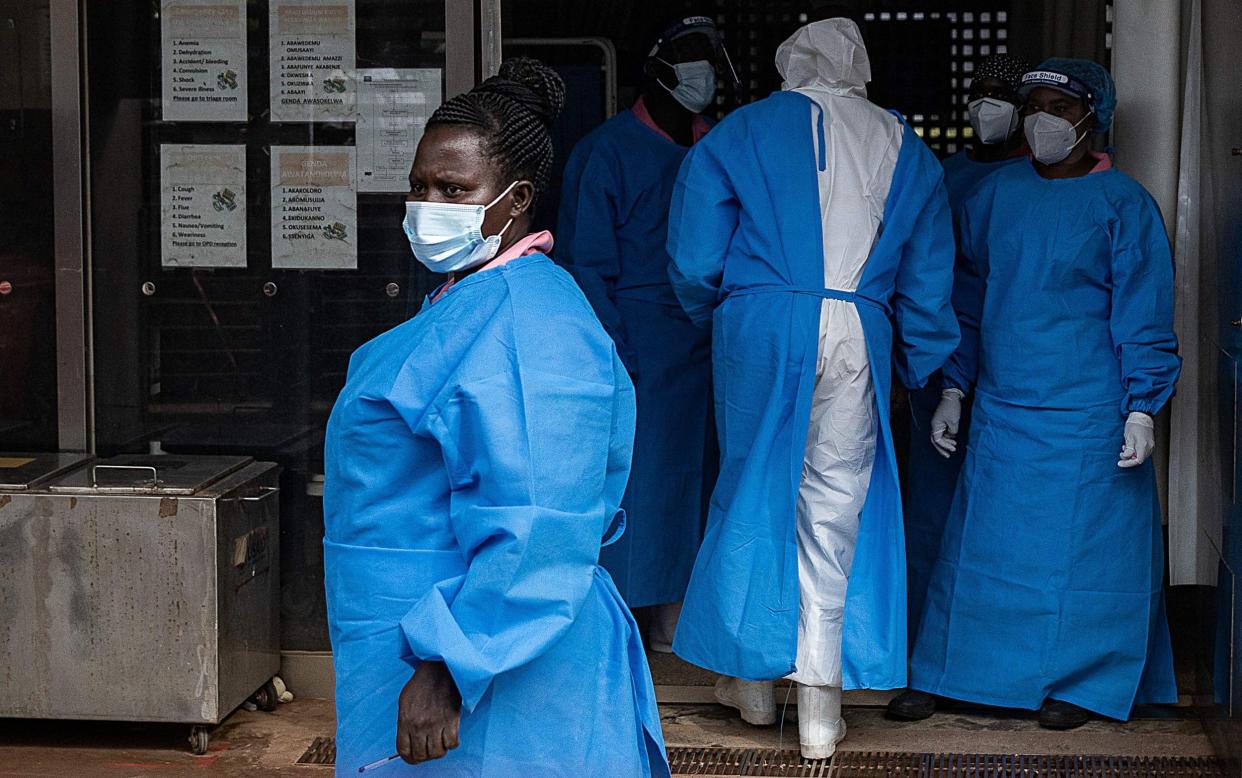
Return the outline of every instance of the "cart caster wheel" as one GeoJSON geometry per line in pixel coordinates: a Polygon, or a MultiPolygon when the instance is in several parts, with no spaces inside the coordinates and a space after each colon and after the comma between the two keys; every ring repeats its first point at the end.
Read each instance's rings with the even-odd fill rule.
{"type": "Polygon", "coordinates": [[[191,753],[196,756],[204,755],[207,753],[210,739],[210,733],[207,727],[200,726],[196,726],[191,729],[189,737],[190,749],[191,753]]]}
{"type": "Polygon", "coordinates": [[[259,709],[265,712],[272,712],[277,709],[279,702],[278,695],[273,681],[269,679],[253,696],[252,700],[259,709]]]}

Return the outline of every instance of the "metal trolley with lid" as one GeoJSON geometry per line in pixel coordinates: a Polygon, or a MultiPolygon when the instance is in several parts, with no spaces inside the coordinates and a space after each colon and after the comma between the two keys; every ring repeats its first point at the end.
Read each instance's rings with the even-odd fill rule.
{"type": "Polygon", "coordinates": [[[95,462],[81,455],[0,456],[0,626],[0,678],[0,717],[165,722],[191,724],[191,751],[206,753],[210,729],[251,697],[268,710],[277,704],[272,679],[279,671],[279,467],[244,457],[122,456],[95,462]]]}

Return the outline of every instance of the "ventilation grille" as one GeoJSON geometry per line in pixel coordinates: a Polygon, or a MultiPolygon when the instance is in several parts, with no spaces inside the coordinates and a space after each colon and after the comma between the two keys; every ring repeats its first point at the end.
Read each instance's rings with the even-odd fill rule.
{"type": "MultiPolygon", "coordinates": [[[[897,108],[928,145],[942,157],[958,152],[971,137],[967,104],[970,84],[976,65],[989,54],[1009,52],[1012,0],[981,0],[929,2],[925,0],[869,0],[865,21],[872,80],[867,89],[872,100],[883,107],[897,108]]],[[[773,63],[773,52],[785,38],[808,19],[806,0],[768,0],[762,4],[747,0],[716,0],[716,17],[742,84],[738,98],[742,104],[761,99],[782,85],[773,63]]],[[[726,103],[726,93],[719,95],[717,117],[721,116],[726,103]]]]}
{"type": "MultiPolygon", "coordinates": [[[[771,776],[841,778],[1233,778],[1218,760],[1206,758],[1174,757],[991,755],[841,752],[830,760],[805,761],[797,751],[749,749],[673,747],[667,750],[673,776],[771,776]]],[[[333,737],[318,737],[298,760],[298,764],[332,766],[336,751],[333,737]]]]}
{"type": "Polygon", "coordinates": [[[334,737],[317,737],[303,755],[298,760],[296,764],[331,766],[335,763],[336,750],[334,737]]]}
{"type": "Polygon", "coordinates": [[[959,151],[972,134],[967,106],[970,85],[976,65],[992,53],[1008,53],[1009,13],[1004,8],[1008,3],[980,3],[981,10],[941,11],[914,10],[923,3],[889,3],[893,5],[907,5],[910,9],[866,13],[869,32],[879,43],[887,39],[901,42],[901,49],[892,46],[878,51],[876,55],[892,57],[900,62],[907,59],[900,49],[917,52],[925,61],[917,64],[928,73],[900,67],[886,94],[874,95],[879,103],[902,109],[911,125],[929,146],[943,157],[959,151]],[[931,84],[942,86],[947,75],[948,92],[934,91],[935,105],[909,105],[908,93],[929,90],[931,84]],[[947,67],[948,73],[935,71],[947,67]],[[926,52],[920,43],[932,50],[926,52]]]}
{"type": "Polygon", "coordinates": [[[795,751],[710,748],[669,748],[668,753],[673,775],[730,776],[818,776],[837,778],[1225,778],[1227,774],[1217,760],[1196,758],[1160,758],[1105,756],[1027,756],[840,752],[832,760],[806,761],[795,751]]]}

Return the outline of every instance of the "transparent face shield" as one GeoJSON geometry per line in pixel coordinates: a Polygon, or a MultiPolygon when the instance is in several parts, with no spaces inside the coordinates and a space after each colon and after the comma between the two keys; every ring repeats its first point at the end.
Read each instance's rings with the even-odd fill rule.
{"type": "Polygon", "coordinates": [[[730,82],[730,87],[736,96],[741,87],[741,81],[732,61],[722,35],[717,34],[718,42],[718,49],[719,57],[727,68],[730,82]]]}
{"type": "Polygon", "coordinates": [[[659,59],[661,48],[677,39],[690,35],[697,34],[706,36],[710,41],[714,55],[714,64],[721,80],[725,81],[734,98],[738,97],[742,85],[740,77],[725,44],[723,33],[714,27],[703,27],[686,29],[677,33],[671,37],[658,39],[651,49],[648,56],[653,59],[659,59]]]}

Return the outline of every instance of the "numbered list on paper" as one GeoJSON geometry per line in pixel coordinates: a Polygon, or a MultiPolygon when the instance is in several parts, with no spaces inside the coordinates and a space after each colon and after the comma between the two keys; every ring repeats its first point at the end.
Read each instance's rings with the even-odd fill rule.
{"type": "Polygon", "coordinates": [[[246,6],[245,0],[164,0],[161,6],[162,98],[162,118],[166,121],[246,121],[248,117],[246,6]]]}
{"type": "Polygon", "coordinates": [[[291,269],[355,269],[357,265],[357,201],[355,185],[356,151],[351,147],[271,147],[272,175],[272,267],[291,269]]]}
{"type": "Polygon", "coordinates": [[[271,71],[270,94],[270,115],[273,122],[354,121],[355,86],[350,76],[355,67],[355,12],[353,0],[272,0],[269,7],[271,71]]]}
{"type": "Polygon", "coordinates": [[[244,145],[211,145],[165,144],[160,147],[161,171],[161,223],[162,265],[168,267],[247,267],[246,219],[246,150],[244,145]]]}

